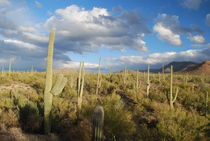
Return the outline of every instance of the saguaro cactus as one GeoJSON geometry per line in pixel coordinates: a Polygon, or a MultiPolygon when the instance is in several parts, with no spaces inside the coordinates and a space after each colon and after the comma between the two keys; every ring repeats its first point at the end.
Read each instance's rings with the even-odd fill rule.
{"type": "Polygon", "coordinates": [[[176,100],[179,90],[177,87],[176,92],[174,99],[173,96],[173,67],[171,64],[171,74],[170,87],[170,92],[169,103],[171,108],[173,108],[173,105],[176,100]]]}
{"type": "Polygon", "coordinates": [[[54,44],[55,34],[55,30],[51,31],[49,40],[48,51],[47,61],[46,70],[46,80],[45,84],[44,99],[44,125],[45,133],[49,133],[51,129],[50,120],[50,114],[52,106],[52,101],[53,95],[59,95],[62,91],[67,81],[67,80],[63,75],[59,75],[59,76],[54,86],[52,87],[53,72],[52,68],[53,58],[53,52],[54,44]]]}
{"type": "Polygon", "coordinates": [[[147,92],[146,90],[147,94],[146,92],[147,98],[149,96],[150,82],[150,65],[148,64],[147,78],[147,92]]]}
{"type": "Polygon", "coordinates": [[[81,110],[82,104],[83,89],[84,85],[84,74],[85,76],[84,71],[84,62],[80,62],[80,67],[78,80],[77,85],[77,96],[78,100],[77,107],[77,112],[78,116],[77,114],[78,118],[81,110]]]}
{"type": "Polygon", "coordinates": [[[94,133],[93,136],[93,141],[102,141],[103,139],[103,132],[104,116],[104,111],[102,106],[97,106],[94,111],[93,116],[93,129],[94,133]]]}
{"type": "Polygon", "coordinates": [[[98,71],[97,80],[96,91],[96,95],[98,95],[100,86],[101,86],[101,72],[100,67],[101,61],[101,57],[99,58],[98,71]]]}

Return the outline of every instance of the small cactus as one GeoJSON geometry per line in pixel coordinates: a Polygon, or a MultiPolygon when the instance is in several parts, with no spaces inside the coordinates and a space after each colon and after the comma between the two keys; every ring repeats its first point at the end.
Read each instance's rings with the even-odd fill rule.
{"type": "Polygon", "coordinates": [[[97,106],[94,111],[93,116],[93,130],[94,132],[93,137],[93,141],[102,141],[103,139],[103,132],[104,116],[104,110],[102,106],[97,106]]]}

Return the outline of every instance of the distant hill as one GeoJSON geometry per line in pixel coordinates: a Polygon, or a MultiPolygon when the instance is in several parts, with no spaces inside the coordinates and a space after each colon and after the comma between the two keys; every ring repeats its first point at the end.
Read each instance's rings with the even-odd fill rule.
{"type": "MultiPolygon", "coordinates": [[[[172,64],[173,68],[174,73],[175,72],[179,72],[184,70],[189,67],[191,68],[196,66],[199,65],[198,63],[186,61],[180,62],[176,62],[174,61],[170,63],[165,66],[164,69],[165,72],[170,72],[170,67],[172,64]]],[[[162,72],[162,69],[161,70],[162,72]]]]}
{"type": "Polygon", "coordinates": [[[195,74],[206,75],[210,75],[210,61],[205,61],[200,64],[193,66],[188,66],[180,72],[185,73],[195,74]]]}

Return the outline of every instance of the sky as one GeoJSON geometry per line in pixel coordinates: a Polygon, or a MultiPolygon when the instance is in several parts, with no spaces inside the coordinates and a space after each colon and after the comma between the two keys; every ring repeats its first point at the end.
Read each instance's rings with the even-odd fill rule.
{"type": "Polygon", "coordinates": [[[149,63],[152,68],[160,68],[163,64],[167,64],[173,61],[193,61],[199,63],[206,60],[210,60],[210,0],[0,0],[0,67],[8,68],[9,60],[12,60],[12,66],[13,70],[30,70],[32,65],[36,70],[41,71],[45,70],[48,43],[49,34],[52,29],[56,29],[56,35],[54,55],[54,69],[67,68],[79,68],[79,61],[84,61],[86,70],[96,70],[98,66],[98,61],[101,56],[102,60],[101,65],[103,71],[108,71],[111,66],[115,71],[123,69],[126,64],[128,69],[145,69],[149,63]]]}

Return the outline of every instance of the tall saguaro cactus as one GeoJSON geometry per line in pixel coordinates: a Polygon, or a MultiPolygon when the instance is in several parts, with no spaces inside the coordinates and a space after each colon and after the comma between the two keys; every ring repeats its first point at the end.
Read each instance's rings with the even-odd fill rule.
{"type": "Polygon", "coordinates": [[[78,76],[77,89],[77,99],[78,97],[77,101],[78,99],[77,108],[77,112],[78,116],[77,114],[78,118],[81,110],[82,104],[83,89],[84,85],[84,74],[85,76],[84,67],[84,62],[80,62],[79,77],[78,76]]]}
{"type": "Polygon", "coordinates": [[[94,132],[93,137],[93,141],[102,141],[103,139],[103,132],[104,116],[104,110],[102,106],[97,106],[94,111],[93,116],[93,130],[94,132]]]}
{"type": "Polygon", "coordinates": [[[171,71],[170,69],[171,73],[170,88],[170,92],[169,103],[171,108],[173,108],[173,105],[176,100],[178,93],[179,89],[177,87],[175,97],[173,97],[173,67],[171,64],[171,71]]]}
{"type": "Polygon", "coordinates": [[[150,82],[150,65],[148,64],[147,78],[147,89],[146,93],[147,97],[149,96],[150,82]]]}
{"type": "Polygon", "coordinates": [[[98,71],[97,80],[96,91],[96,95],[98,95],[100,86],[101,84],[101,72],[100,67],[101,61],[101,57],[99,58],[98,71]]]}
{"type": "Polygon", "coordinates": [[[59,76],[54,86],[52,87],[53,72],[52,68],[53,60],[53,52],[55,36],[55,32],[53,29],[50,34],[49,40],[48,51],[46,70],[46,80],[45,84],[44,99],[44,125],[45,133],[50,133],[51,128],[50,121],[50,114],[52,106],[52,101],[53,95],[59,95],[62,91],[66,84],[67,80],[63,75],[59,75],[59,76]]]}
{"type": "Polygon", "coordinates": [[[165,80],[165,76],[164,75],[165,72],[163,71],[165,71],[164,66],[163,64],[162,67],[162,72],[163,80],[165,80]]]}

